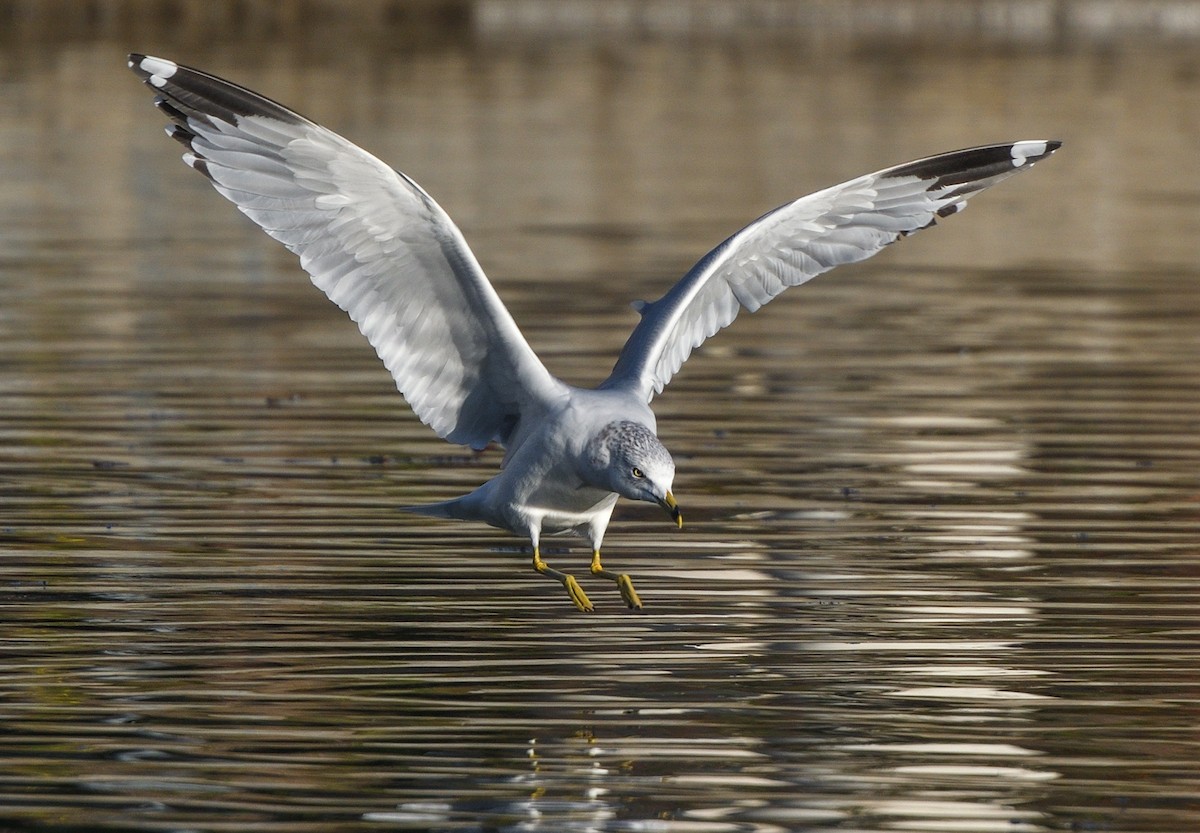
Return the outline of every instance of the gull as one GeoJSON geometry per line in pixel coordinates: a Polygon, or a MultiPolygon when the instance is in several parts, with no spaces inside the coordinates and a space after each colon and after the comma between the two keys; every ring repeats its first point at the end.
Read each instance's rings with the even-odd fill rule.
{"type": "Polygon", "coordinates": [[[961,210],[970,197],[1054,153],[1060,142],[1040,140],[1010,142],[939,154],[871,173],[794,200],[764,214],[714,248],[658,300],[633,304],[640,317],[607,378],[593,390],[573,386],[553,376],[530,347],[451,218],[416,182],[334,132],[247,88],[168,60],[132,53],[128,65],[156,94],[156,106],[171,119],[166,132],[186,147],[183,159],[263,230],[298,255],[312,282],[349,315],[377,352],[416,416],[445,440],[480,450],[494,442],[506,449],[500,473],[468,494],[449,501],[403,508],[425,515],[486,523],[530,539],[535,571],[561,582],[579,611],[594,609],[575,576],[549,567],[539,554],[542,534],[575,533],[592,546],[591,574],[614,582],[628,608],[643,606],[628,574],[606,570],[601,561],[601,543],[619,497],[657,504],[682,528],[682,513],[672,490],[676,464],[659,439],[651,404],[698,345],[734,320],[742,308],[753,313],[780,293],[838,265],[864,260],[894,242],[961,210]]]}

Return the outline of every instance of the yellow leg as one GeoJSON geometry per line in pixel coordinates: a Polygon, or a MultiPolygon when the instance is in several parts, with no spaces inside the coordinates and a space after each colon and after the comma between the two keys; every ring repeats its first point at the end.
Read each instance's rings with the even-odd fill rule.
{"type": "Polygon", "coordinates": [[[633,587],[631,579],[627,574],[610,572],[602,567],[599,549],[594,549],[590,570],[592,574],[615,581],[624,601],[630,609],[641,609],[642,603],[633,587]]]}
{"type": "Polygon", "coordinates": [[[553,578],[561,582],[566,589],[576,607],[581,611],[590,612],[594,609],[592,604],[574,577],[570,575],[551,568],[541,559],[538,546],[533,547],[533,566],[536,571],[542,574],[553,578]]]}

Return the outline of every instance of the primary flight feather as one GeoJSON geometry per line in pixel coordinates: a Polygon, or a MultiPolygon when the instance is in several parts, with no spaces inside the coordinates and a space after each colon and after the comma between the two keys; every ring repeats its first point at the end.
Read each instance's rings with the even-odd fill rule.
{"type": "Polygon", "coordinates": [[[795,200],[761,216],[708,253],[659,300],[638,305],[641,316],[608,378],[594,390],[573,387],[551,375],[525,340],[453,221],[418,184],[347,140],[269,99],[218,77],[159,58],[132,54],[128,64],[157,94],[156,104],[173,121],[167,132],[187,147],[183,159],[261,228],[296,253],[315,284],[350,315],[378,353],[414,412],[442,438],[479,449],[494,441],[507,448],[502,471],[474,491],[454,500],[406,509],[435,516],[484,522],[530,538],[535,569],[562,582],[579,610],[593,609],[574,576],[550,568],[540,557],[540,535],[574,531],[592,544],[591,573],[615,581],[627,606],[642,606],[628,575],[607,571],[600,562],[600,545],[618,496],[660,504],[681,526],[682,517],[672,491],[675,463],[657,438],[651,403],[698,345],[734,320],[741,308],[753,312],[784,291],[838,265],[863,260],[889,244],[960,210],[970,197],[1055,152],[1058,141],[1025,141],[954,151],[872,173],[795,200]]]}

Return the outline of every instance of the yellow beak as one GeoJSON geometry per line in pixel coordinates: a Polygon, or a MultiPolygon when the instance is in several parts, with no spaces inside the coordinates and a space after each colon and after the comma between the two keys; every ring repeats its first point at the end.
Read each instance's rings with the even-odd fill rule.
{"type": "Polygon", "coordinates": [[[682,514],[672,493],[668,491],[663,499],[659,503],[671,516],[676,523],[677,527],[682,528],[683,524],[682,514]]]}

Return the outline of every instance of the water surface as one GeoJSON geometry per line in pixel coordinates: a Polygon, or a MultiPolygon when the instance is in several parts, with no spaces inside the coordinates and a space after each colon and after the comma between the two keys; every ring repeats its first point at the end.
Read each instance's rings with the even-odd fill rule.
{"type": "Polygon", "coordinates": [[[178,35],[150,28],[138,44],[110,37],[7,43],[0,57],[0,653],[0,826],[13,829],[612,831],[1192,831],[1200,824],[1198,534],[1200,523],[1200,59],[1188,45],[870,49],[737,39],[655,39],[364,38],[361,48],[178,35]],[[488,478],[501,458],[446,446],[409,413],[369,346],[284,253],[180,164],[145,91],[123,66],[127,48],[168,54],[236,78],[332,126],[417,178],[458,221],[537,351],[568,381],[601,380],[635,318],[627,301],[656,296],[718,240],[770,207],[838,180],[931,152],[1010,138],[1061,137],[1064,151],[931,231],[793,292],[704,346],[658,402],[661,435],[678,460],[683,531],[652,508],[621,504],[606,540],[606,565],[632,572],[647,608],[629,613],[610,584],[586,576],[586,550],[555,539],[546,559],[579,573],[598,610],[578,615],[558,585],[533,574],[521,541],[491,529],[400,515],[396,506],[460,494],[488,478]]]}

